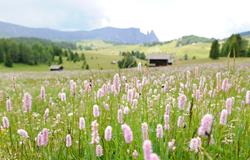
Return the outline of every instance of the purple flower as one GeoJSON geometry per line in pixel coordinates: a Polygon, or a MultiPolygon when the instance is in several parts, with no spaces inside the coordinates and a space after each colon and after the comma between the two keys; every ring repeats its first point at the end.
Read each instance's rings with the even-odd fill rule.
{"type": "Polygon", "coordinates": [[[72,139],[70,134],[67,134],[66,139],[66,147],[70,147],[72,144],[72,139]]]}
{"type": "Polygon", "coordinates": [[[85,129],[85,119],[82,117],[80,117],[79,120],[79,129],[81,130],[85,129]]]}
{"type": "Polygon", "coordinates": [[[25,138],[29,138],[27,131],[26,131],[23,129],[18,129],[17,132],[19,135],[25,138]]]}
{"type": "Polygon", "coordinates": [[[93,108],[93,113],[94,117],[99,117],[100,116],[100,112],[99,107],[98,105],[94,105],[93,108]]]}
{"type": "Polygon", "coordinates": [[[186,102],[187,100],[186,96],[184,94],[180,94],[178,98],[178,106],[180,110],[183,110],[186,102]]]}
{"type": "Polygon", "coordinates": [[[169,130],[170,129],[169,120],[169,116],[167,112],[165,112],[164,117],[164,128],[165,130],[169,130]]]}
{"type": "Polygon", "coordinates": [[[10,112],[12,110],[12,106],[11,99],[9,97],[6,101],[6,108],[7,112],[10,112]]]}
{"type": "Polygon", "coordinates": [[[129,144],[132,143],[133,139],[133,134],[131,129],[127,124],[123,124],[122,127],[124,136],[125,142],[129,144]]]}
{"type": "Polygon", "coordinates": [[[222,125],[226,125],[227,121],[228,111],[225,109],[224,108],[221,112],[220,119],[220,124],[222,125]]]}
{"type": "Polygon", "coordinates": [[[150,160],[160,160],[160,159],[157,154],[153,153],[151,153],[150,158],[150,160]]]}
{"type": "Polygon", "coordinates": [[[24,94],[23,101],[23,108],[24,112],[28,112],[31,111],[32,103],[32,96],[28,93],[27,92],[24,94]]]}
{"type": "Polygon", "coordinates": [[[103,154],[103,150],[102,146],[98,144],[96,147],[96,155],[97,157],[101,157],[103,154]]]}
{"type": "Polygon", "coordinates": [[[113,127],[109,126],[105,129],[105,139],[106,141],[110,141],[112,138],[112,128],[113,127]]]}
{"type": "Polygon", "coordinates": [[[160,139],[161,138],[163,138],[163,128],[161,124],[158,124],[157,126],[156,133],[156,137],[160,139]]]}
{"type": "Polygon", "coordinates": [[[246,102],[246,104],[250,104],[250,91],[247,91],[246,94],[246,98],[245,96],[246,102]]]}
{"type": "Polygon", "coordinates": [[[92,139],[91,140],[91,144],[98,144],[100,139],[98,131],[98,127],[99,125],[96,120],[92,122],[91,125],[92,135],[91,133],[92,139]]]}
{"type": "Polygon", "coordinates": [[[198,130],[198,135],[202,136],[209,135],[211,131],[213,122],[213,116],[211,114],[207,114],[202,118],[200,126],[198,130]]]}
{"type": "Polygon", "coordinates": [[[168,143],[168,147],[170,151],[171,151],[175,150],[176,146],[175,148],[175,139],[173,139],[169,142],[168,143]]]}
{"type": "Polygon", "coordinates": [[[184,117],[183,116],[179,116],[178,119],[177,124],[178,128],[180,128],[184,127],[184,117]]]}
{"type": "Polygon", "coordinates": [[[231,112],[233,104],[233,98],[231,97],[229,98],[227,98],[226,103],[226,108],[229,115],[231,114],[231,112]]]}
{"type": "Polygon", "coordinates": [[[2,122],[3,128],[7,128],[6,129],[10,127],[8,118],[4,116],[3,118],[2,116],[2,122]]]}
{"type": "Polygon", "coordinates": [[[192,138],[189,145],[190,150],[196,152],[197,153],[201,147],[201,141],[200,137],[196,137],[198,138],[192,138]]]}
{"type": "Polygon", "coordinates": [[[123,122],[123,113],[122,109],[118,109],[117,117],[118,123],[122,124],[123,122]]]}
{"type": "Polygon", "coordinates": [[[144,124],[143,122],[141,126],[142,132],[143,140],[147,140],[148,138],[148,126],[146,122],[144,122],[144,124]]]}
{"type": "Polygon", "coordinates": [[[145,140],[143,144],[143,150],[144,156],[144,160],[151,160],[152,147],[151,142],[150,140],[145,140]]]}
{"type": "Polygon", "coordinates": [[[44,101],[46,97],[45,88],[44,86],[41,86],[40,93],[40,99],[44,101]]]}

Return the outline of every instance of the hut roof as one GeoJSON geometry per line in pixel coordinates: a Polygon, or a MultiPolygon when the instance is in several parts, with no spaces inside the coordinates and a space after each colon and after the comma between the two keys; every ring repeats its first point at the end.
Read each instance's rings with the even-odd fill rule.
{"type": "Polygon", "coordinates": [[[62,69],[62,65],[52,65],[51,64],[50,69],[62,69]]]}
{"type": "Polygon", "coordinates": [[[163,53],[159,53],[157,54],[151,54],[147,56],[147,59],[170,59],[170,55],[163,53]]]}

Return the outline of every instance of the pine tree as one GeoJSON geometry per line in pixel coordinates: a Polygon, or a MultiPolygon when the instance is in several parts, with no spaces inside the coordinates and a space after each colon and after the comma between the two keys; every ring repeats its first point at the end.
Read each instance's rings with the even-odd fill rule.
{"type": "Polygon", "coordinates": [[[58,64],[62,64],[63,62],[62,56],[60,55],[59,57],[58,64]]]}
{"type": "Polygon", "coordinates": [[[4,55],[4,65],[7,67],[13,67],[13,61],[11,56],[10,53],[6,52],[4,55]]]}
{"type": "Polygon", "coordinates": [[[219,57],[219,56],[220,52],[219,54],[220,50],[219,48],[220,46],[218,40],[214,40],[212,43],[209,56],[211,59],[218,59],[219,57]]]}
{"type": "Polygon", "coordinates": [[[188,54],[185,54],[184,56],[184,60],[188,60],[188,54]]]}

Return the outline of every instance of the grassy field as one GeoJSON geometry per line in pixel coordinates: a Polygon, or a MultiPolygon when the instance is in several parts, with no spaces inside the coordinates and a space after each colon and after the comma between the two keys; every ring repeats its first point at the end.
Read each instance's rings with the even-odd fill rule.
{"type": "MultiPolygon", "coordinates": [[[[118,69],[118,65],[116,64],[112,64],[112,60],[113,61],[117,62],[118,60],[122,59],[122,56],[116,55],[105,55],[93,53],[87,53],[85,55],[88,65],[89,63],[90,69],[101,69],[99,70],[106,69],[118,69]]],[[[49,66],[45,64],[35,65],[16,64],[11,68],[6,67],[2,64],[0,64],[0,71],[3,72],[9,72],[28,71],[47,71],[49,70],[49,66]]],[[[74,62],[67,61],[65,58],[63,64],[64,70],[70,70],[68,71],[77,70],[83,70],[82,67],[82,61],[74,63],[74,62]]],[[[137,62],[142,62],[140,63],[144,64],[147,62],[137,59],[137,62]]]]}
{"type": "MultiPolygon", "coordinates": [[[[117,64],[112,64],[113,61],[117,61],[123,58],[119,53],[128,51],[137,50],[143,52],[147,55],[153,53],[162,53],[160,52],[173,54],[176,58],[175,59],[177,64],[182,63],[187,63],[182,60],[185,54],[187,54],[190,60],[195,56],[198,62],[201,61],[208,61],[208,55],[210,44],[206,43],[201,43],[183,46],[181,47],[176,47],[176,41],[172,41],[161,45],[150,46],[138,45],[134,45],[114,44],[97,40],[95,41],[86,41],[77,43],[78,49],[80,45],[83,50],[77,50],[80,54],[83,53],[85,54],[87,62],[91,69],[118,69],[117,64]],[[84,50],[85,47],[91,47],[93,50],[84,50]]],[[[14,68],[7,68],[0,64],[0,71],[4,72],[15,71],[46,71],[50,68],[46,65],[31,66],[20,64],[14,64],[14,68]]],[[[64,59],[63,67],[67,70],[81,70],[82,62],[78,62],[74,63],[73,62],[69,62],[64,59]]],[[[139,62],[146,63],[145,61],[136,60],[139,62]]],[[[194,62],[192,60],[190,63],[194,62]]]]}
{"type": "Polygon", "coordinates": [[[250,129],[249,125],[250,121],[250,88],[249,83],[250,59],[237,59],[235,68],[228,70],[226,59],[215,61],[210,61],[206,63],[190,63],[180,64],[170,67],[150,68],[118,70],[88,71],[38,72],[34,71],[28,72],[0,72],[1,79],[0,84],[0,116],[2,120],[0,130],[0,159],[65,159],[69,160],[78,159],[108,160],[115,159],[135,159],[142,160],[149,156],[157,155],[161,159],[233,159],[248,159],[250,151],[250,129]]]}
{"type": "Polygon", "coordinates": [[[142,51],[147,55],[153,53],[164,53],[173,54],[178,58],[176,59],[182,58],[186,53],[191,58],[194,56],[199,59],[202,58],[207,58],[211,44],[209,43],[201,43],[193,44],[177,47],[176,46],[177,41],[173,39],[173,41],[165,43],[165,44],[151,46],[137,45],[131,45],[113,44],[101,41],[86,41],[80,42],[76,45],[81,46],[92,46],[93,50],[85,50],[84,53],[94,53],[106,55],[119,55],[120,52],[123,52],[135,50],[142,51]]]}

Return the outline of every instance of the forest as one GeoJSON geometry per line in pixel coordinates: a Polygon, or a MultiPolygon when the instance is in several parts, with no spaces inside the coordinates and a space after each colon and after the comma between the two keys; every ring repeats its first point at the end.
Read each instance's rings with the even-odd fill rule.
{"type": "Polygon", "coordinates": [[[55,56],[57,56],[61,57],[68,54],[66,53],[76,48],[75,44],[66,42],[53,42],[48,40],[44,40],[35,38],[11,38],[9,39],[0,39],[0,63],[5,63],[3,64],[7,67],[12,67],[14,62],[15,63],[19,63],[33,65],[42,64],[46,64],[50,65],[55,60],[55,56]]]}

